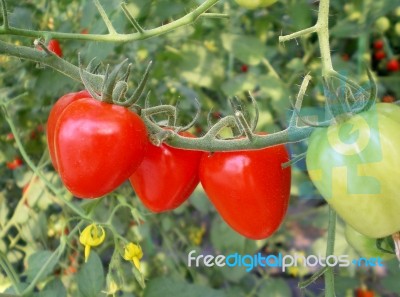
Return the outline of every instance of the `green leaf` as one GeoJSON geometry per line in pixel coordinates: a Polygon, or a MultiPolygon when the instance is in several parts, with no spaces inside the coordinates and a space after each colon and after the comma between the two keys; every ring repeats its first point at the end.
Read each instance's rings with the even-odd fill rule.
{"type": "Polygon", "coordinates": [[[203,215],[205,215],[210,212],[210,211],[213,207],[209,200],[206,196],[204,192],[201,188],[201,186],[198,186],[189,199],[191,205],[192,205],[203,215]]]}
{"type": "Polygon", "coordinates": [[[290,18],[293,23],[295,30],[301,30],[309,27],[313,24],[312,23],[313,18],[311,14],[312,10],[307,0],[303,0],[299,1],[294,1],[294,2],[289,8],[289,12],[290,18]]]}
{"type": "Polygon", "coordinates": [[[231,34],[222,34],[222,43],[225,50],[231,52],[238,59],[244,63],[250,65],[255,65],[259,64],[266,54],[267,50],[265,45],[257,38],[252,36],[239,35],[231,34]]]}
{"type": "Polygon", "coordinates": [[[77,277],[78,288],[82,296],[83,297],[97,297],[101,291],[103,287],[105,279],[103,267],[100,259],[98,255],[92,250],[89,257],[88,262],[83,265],[78,274],[77,277]]]}
{"type": "Polygon", "coordinates": [[[53,252],[46,250],[42,251],[40,251],[33,254],[28,258],[28,268],[26,273],[28,282],[31,282],[38,274],[41,270],[44,267],[44,271],[39,279],[39,280],[43,280],[44,279],[51,273],[52,273],[58,261],[57,257],[52,257],[54,258],[50,259],[53,254],[53,252]]]}
{"type": "Polygon", "coordinates": [[[234,231],[217,215],[212,223],[211,230],[211,240],[212,244],[218,253],[231,252],[239,252],[239,253],[244,251],[245,243],[246,242],[245,238],[234,231]]]}
{"type": "Polygon", "coordinates": [[[337,37],[357,37],[361,35],[361,34],[365,34],[366,29],[364,24],[361,24],[353,22],[349,20],[342,20],[337,23],[331,30],[331,35],[337,37]]]}
{"type": "MultiPolygon", "coordinates": [[[[13,286],[12,286],[8,288],[3,292],[6,294],[0,294],[1,297],[19,297],[19,295],[16,295],[17,293],[13,286]]],[[[22,292],[28,287],[28,284],[26,283],[20,283],[16,285],[19,291],[22,292]]]]}
{"type": "Polygon", "coordinates": [[[144,297],[158,297],[162,296],[167,297],[205,297],[203,296],[212,297],[224,297],[227,295],[222,291],[216,290],[206,287],[198,285],[190,284],[186,282],[177,280],[170,278],[157,278],[150,281],[149,282],[146,289],[144,293],[144,297]]]}
{"type": "Polygon", "coordinates": [[[66,297],[67,295],[66,289],[65,288],[61,280],[57,278],[58,279],[54,279],[47,284],[43,290],[43,291],[38,294],[37,297],[55,297],[53,296],[62,297],[66,297]]]}
{"type": "Polygon", "coordinates": [[[291,296],[292,294],[291,290],[289,286],[283,279],[279,278],[271,278],[264,281],[266,285],[263,285],[259,291],[258,296],[281,297],[291,296]]]}

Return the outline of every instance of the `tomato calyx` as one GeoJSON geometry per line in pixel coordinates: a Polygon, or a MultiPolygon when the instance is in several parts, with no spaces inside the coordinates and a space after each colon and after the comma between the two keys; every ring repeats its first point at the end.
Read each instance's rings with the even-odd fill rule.
{"type": "Polygon", "coordinates": [[[88,77],[85,73],[97,74],[99,66],[95,64],[95,59],[91,60],[85,70],[83,67],[80,55],[78,55],[79,71],[81,79],[85,87],[94,99],[107,103],[121,106],[129,108],[136,112],[142,109],[135,103],[139,100],[143,93],[149,77],[150,70],[152,66],[152,62],[150,61],[141,80],[133,93],[127,97],[128,87],[128,81],[130,74],[132,63],[128,64],[126,71],[121,76],[120,73],[125,64],[127,63],[128,59],[126,59],[120,63],[111,71],[109,65],[107,65],[104,75],[101,76],[103,80],[101,90],[96,89],[88,77]]]}

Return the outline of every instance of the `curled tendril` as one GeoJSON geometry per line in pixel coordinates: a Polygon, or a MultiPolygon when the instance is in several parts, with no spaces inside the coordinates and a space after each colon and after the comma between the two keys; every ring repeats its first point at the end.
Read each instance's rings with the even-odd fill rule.
{"type": "Polygon", "coordinates": [[[372,76],[371,72],[367,67],[367,72],[370,84],[370,91],[367,99],[364,99],[364,95],[368,92],[363,88],[347,78],[337,73],[332,76],[337,79],[346,84],[339,86],[336,91],[332,81],[323,77],[324,95],[327,101],[326,106],[327,113],[330,115],[330,119],[320,122],[313,122],[308,120],[301,116],[299,109],[295,107],[293,102],[290,100],[294,113],[297,115],[298,119],[306,125],[312,127],[327,127],[336,122],[336,117],[350,117],[353,115],[369,110],[375,102],[377,95],[377,88],[376,83],[372,76]],[[359,95],[355,96],[354,92],[356,89],[359,95]]]}

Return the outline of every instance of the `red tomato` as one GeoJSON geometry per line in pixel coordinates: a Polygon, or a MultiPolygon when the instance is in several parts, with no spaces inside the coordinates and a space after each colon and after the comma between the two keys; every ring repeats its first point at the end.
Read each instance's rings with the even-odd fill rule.
{"type": "Polygon", "coordinates": [[[92,98],[83,98],[69,104],[60,115],[55,125],[54,134],[55,155],[61,179],[69,191],[79,198],[97,198],[111,192],[131,176],[143,159],[148,142],[146,128],[140,117],[128,109],[123,107],[98,101],[92,98]]]}
{"type": "Polygon", "coordinates": [[[356,289],[356,297],[374,297],[375,295],[374,291],[366,289],[367,288],[360,288],[356,289]]]}
{"type": "Polygon", "coordinates": [[[241,66],[241,72],[245,73],[248,72],[248,65],[244,64],[241,66]]]}
{"type": "Polygon", "coordinates": [[[63,55],[62,50],[58,41],[53,39],[49,41],[48,45],[47,45],[49,50],[56,54],[57,56],[62,57],[63,55]]]}
{"type": "Polygon", "coordinates": [[[382,102],[387,103],[391,103],[395,102],[395,97],[394,97],[390,95],[386,95],[382,98],[382,102]]]}
{"type": "MultiPolygon", "coordinates": [[[[188,150],[174,148],[164,144],[157,146],[150,144],[142,162],[134,173],[130,178],[130,181],[140,199],[147,208],[154,212],[161,212],[174,209],[181,205],[191,194],[199,183],[198,170],[201,158],[204,153],[200,151],[188,150]]],[[[181,132],[180,135],[187,137],[194,137],[190,132],[181,132]]]]}
{"type": "Polygon", "coordinates": [[[79,99],[86,98],[92,98],[88,91],[84,90],[86,91],[82,91],[74,93],[69,93],[61,97],[54,105],[49,115],[47,125],[47,139],[50,156],[51,160],[56,171],[58,171],[58,167],[55,156],[54,145],[54,131],[57,121],[61,114],[68,105],[75,101],[79,99]]]}
{"type": "Polygon", "coordinates": [[[389,72],[396,72],[400,70],[400,66],[398,61],[396,59],[392,59],[388,61],[386,67],[389,72]]]}
{"type": "Polygon", "coordinates": [[[375,50],[382,50],[384,46],[384,44],[383,40],[376,40],[375,42],[374,40],[373,46],[375,50]]]}
{"type": "Polygon", "coordinates": [[[6,140],[9,141],[14,140],[15,139],[13,133],[8,133],[6,136],[6,140]]]}
{"type": "Polygon", "coordinates": [[[285,215],[288,205],[290,193],[291,171],[290,167],[284,169],[280,166],[289,159],[287,151],[283,145],[275,146],[258,150],[230,152],[218,152],[204,155],[200,164],[200,181],[206,193],[224,220],[235,230],[242,235],[252,239],[262,239],[268,237],[278,229],[285,215]]]}
{"type": "Polygon", "coordinates": [[[385,58],[386,56],[385,52],[382,50],[380,50],[376,52],[375,51],[374,56],[375,60],[379,61],[385,58]]]}
{"type": "Polygon", "coordinates": [[[343,53],[342,56],[341,55],[343,61],[349,61],[350,59],[350,55],[347,53],[343,53]]]}
{"type": "Polygon", "coordinates": [[[15,159],[11,161],[6,163],[7,168],[11,170],[14,170],[21,166],[22,166],[23,162],[21,159],[22,158],[16,157],[15,159]]]}

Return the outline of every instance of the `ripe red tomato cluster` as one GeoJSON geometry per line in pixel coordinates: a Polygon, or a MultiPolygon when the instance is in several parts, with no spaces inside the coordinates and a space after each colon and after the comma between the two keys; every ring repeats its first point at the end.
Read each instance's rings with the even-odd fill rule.
{"type": "Polygon", "coordinates": [[[389,59],[385,61],[387,57],[387,55],[385,49],[385,44],[383,40],[379,39],[373,42],[373,57],[375,62],[378,63],[382,61],[386,62],[385,63],[386,69],[389,72],[396,72],[400,70],[400,64],[398,60],[394,57],[389,57],[389,59]]]}
{"type": "MultiPolygon", "coordinates": [[[[147,208],[154,212],[162,212],[174,209],[186,201],[200,182],[209,198],[227,224],[239,233],[251,239],[266,238],[278,229],[286,213],[290,194],[291,167],[283,169],[281,164],[289,160],[286,148],[282,145],[251,151],[207,153],[200,151],[179,149],[163,144],[156,146],[149,141],[146,128],[140,117],[126,108],[98,101],[92,98],[86,90],[80,92],[67,94],[59,99],[50,112],[47,127],[47,137],[51,160],[68,190],[79,198],[98,198],[111,192],[129,178],[131,184],[140,199],[147,208]]],[[[179,132],[182,137],[195,137],[188,132],[179,132]]]]}

